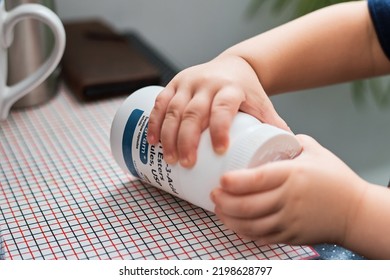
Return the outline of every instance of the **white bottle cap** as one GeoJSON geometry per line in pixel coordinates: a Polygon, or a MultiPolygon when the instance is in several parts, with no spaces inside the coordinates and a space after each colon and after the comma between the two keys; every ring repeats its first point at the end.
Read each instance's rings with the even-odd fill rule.
{"type": "MultiPolygon", "coordinates": [[[[245,114],[239,113],[235,119],[240,123],[244,122],[248,125],[248,121],[254,123],[248,130],[237,136],[229,150],[227,157],[228,159],[226,170],[232,170],[246,168],[251,168],[269,162],[286,159],[291,159],[298,155],[301,150],[301,146],[295,136],[291,133],[267,124],[262,123],[250,116],[245,114]],[[253,118],[253,120],[248,119],[253,118]]],[[[231,139],[235,136],[231,135],[231,139]]]]}

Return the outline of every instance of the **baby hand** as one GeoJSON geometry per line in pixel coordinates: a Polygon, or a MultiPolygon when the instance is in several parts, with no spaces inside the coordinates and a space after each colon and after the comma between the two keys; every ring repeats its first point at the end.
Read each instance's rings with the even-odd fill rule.
{"type": "Polygon", "coordinates": [[[229,144],[228,133],[232,120],[239,110],[250,114],[263,121],[287,130],[289,129],[285,122],[279,117],[261,85],[256,74],[250,65],[242,58],[230,55],[222,55],[207,63],[195,66],[184,70],[175,77],[158,96],[150,116],[148,128],[148,140],[150,144],[157,144],[160,140],[163,147],[165,160],[172,165],[178,161],[183,167],[192,167],[196,161],[196,152],[202,131],[209,127],[213,146],[216,153],[224,153],[229,144]]]}
{"type": "Polygon", "coordinates": [[[313,139],[307,136],[302,135],[298,136],[303,148],[302,153],[295,159],[269,163],[256,168],[229,172],[222,177],[221,186],[213,191],[211,197],[215,204],[215,212],[225,225],[239,234],[252,240],[257,240],[262,244],[284,243],[289,244],[310,244],[322,242],[329,242],[342,244],[348,230],[353,222],[356,211],[363,192],[367,186],[365,181],[359,177],[346,165],[338,158],[320,145],[313,139]]]}

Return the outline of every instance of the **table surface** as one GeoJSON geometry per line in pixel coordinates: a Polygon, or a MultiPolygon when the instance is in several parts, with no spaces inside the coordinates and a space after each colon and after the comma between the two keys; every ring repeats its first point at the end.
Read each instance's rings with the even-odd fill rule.
{"type": "MultiPolygon", "coordinates": [[[[227,259],[362,259],[358,255],[335,245],[297,246],[280,245],[259,246],[254,242],[245,241],[226,228],[213,214],[147,185],[121,171],[112,160],[108,143],[110,125],[117,108],[124,101],[122,97],[85,104],[78,102],[65,86],[61,84],[58,94],[47,103],[41,106],[12,112],[10,116],[0,127],[0,186],[0,227],[4,240],[5,258],[18,259],[227,259]]],[[[128,39],[140,49],[162,72],[162,85],[166,84],[177,72],[170,63],[143,41],[139,35],[129,32],[128,39]]]]}

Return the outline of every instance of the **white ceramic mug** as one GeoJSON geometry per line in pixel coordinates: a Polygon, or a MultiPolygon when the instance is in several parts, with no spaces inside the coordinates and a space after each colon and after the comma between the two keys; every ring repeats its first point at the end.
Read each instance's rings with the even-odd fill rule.
{"type": "Polygon", "coordinates": [[[15,102],[44,81],[55,69],[60,61],[64,51],[66,38],[64,28],[61,21],[56,14],[49,9],[39,4],[23,4],[9,11],[5,11],[5,5],[4,0],[0,0],[0,120],[6,120],[11,107],[15,102]],[[25,19],[35,19],[40,21],[47,25],[52,31],[54,35],[54,46],[52,51],[46,60],[35,72],[16,84],[11,86],[7,86],[7,48],[11,45],[13,37],[13,29],[18,22],[25,19]]]}

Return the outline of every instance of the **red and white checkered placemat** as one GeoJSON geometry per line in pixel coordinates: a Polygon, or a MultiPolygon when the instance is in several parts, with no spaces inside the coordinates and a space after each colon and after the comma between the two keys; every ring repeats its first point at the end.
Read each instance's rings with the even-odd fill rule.
{"type": "Polygon", "coordinates": [[[259,246],[252,242],[244,241],[222,224],[213,214],[141,182],[122,172],[111,156],[109,145],[109,131],[114,114],[124,99],[120,98],[81,105],[70,95],[65,87],[61,86],[58,95],[43,106],[19,111],[13,111],[7,120],[0,123],[0,226],[4,241],[4,258],[9,259],[305,259],[319,256],[312,247],[279,245],[259,246]]]}

